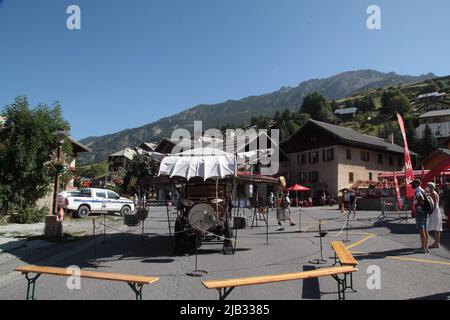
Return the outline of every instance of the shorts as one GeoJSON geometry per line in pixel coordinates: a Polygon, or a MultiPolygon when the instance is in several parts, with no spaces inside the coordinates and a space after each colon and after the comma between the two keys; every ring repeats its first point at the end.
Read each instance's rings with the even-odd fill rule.
{"type": "Polygon", "coordinates": [[[420,230],[427,229],[428,227],[428,216],[425,212],[421,211],[417,211],[416,214],[416,224],[418,229],[420,230]]]}

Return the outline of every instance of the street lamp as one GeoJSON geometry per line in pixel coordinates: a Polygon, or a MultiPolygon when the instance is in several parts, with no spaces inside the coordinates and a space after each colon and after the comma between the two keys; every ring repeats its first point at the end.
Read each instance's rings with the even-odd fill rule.
{"type": "Polygon", "coordinates": [[[62,146],[68,134],[64,129],[57,129],[56,131],[52,133],[55,137],[56,153],[58,163],[55,167],[56,170],[54,187],[53,202],[52,215],[56,215],[57,202],[57,198],[59,187],[59,182],[60,176],[63,170],[63,166],[61,165],[62,157],[62,146]]]}

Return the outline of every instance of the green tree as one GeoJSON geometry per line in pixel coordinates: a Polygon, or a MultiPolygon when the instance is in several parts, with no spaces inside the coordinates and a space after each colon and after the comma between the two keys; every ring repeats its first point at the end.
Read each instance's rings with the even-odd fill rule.
{"type": "Polygon", "coordinates": [[[380,111],[380,114],[388,118],[395,117],[398,112],[403,116],[408,115],[412,112],[412,107],[407,97],[398,90],[390,90],[388,91],[384,91],[381,99],[382,107],[380,111]]]}
{"type": "Polygon", "coordinates": [[[332,111],[332,107],[330,104],[323,96],[316,92],[310,94],[305,97],[302,105],[300,109],[300,113],[306,113],[310,115],[312,119],[324,122],[330,123],[334,121],[334,115],[332,111]]]}
{"type": "Polygon", "coordinates": [[[133,158],[133,160],[129,162],[125,170],[125,174],[124,183],[122,187],[125,193],[129,193],[131,191],[138,194],[142,195],[143,192],[147,192],[149,188],[145,182],[146,178],[153,177],[157,175],[158,171],[158,165],[148,157],[142,154],[136,154],[133,158]]]}
{"type": "Polygon", "coordinates": [[[446,85],[444,81],[440,80],[436,82],[436,83],[439,88],[439,90],[444,90],[446,89],[446,85]]]}
{"type": "Polygon", "coordinates": [[[77,171],[81,177],[93,179],[91,178],[98,178],[105,177],[108,171],[108,165],[106,161],[104,162],[97,163],[90,165],[84,166],[77,168],[77,171]]]}
{"type": "Polygon", "coordinates": [[[270,123],[270,119],[264,116],[260,116],[258,117],[252,117],[250,122],[250,126],[255,126],[259,129],[269,129],[270,123]]]}
{"type": "Polygon", "coordinates": [[[426,86],[419,92],[422,94],[426,94],[439,91],[440,87],[439,89],[438,83],[437,85],[433,80],[429,80],[431,81],[428,81],[426,86]]]}
{"type": "Polygon", "coordinates": [[[364,112],[372,112],[376,110],[376,106],[374,102],[370,97],[367,96],[362,99],[358,99],[358,103],[356,105],[359,111],[364,112]]]}
{"type": "Polygon", "coordinates": [[[384,90],[382,94],[381,100],[382,110],[381,108],[382,113],[385,109],[388,109],[390,104],[390,100],[394,97],[400,95],[401,93],[399,90],[395,89],[387,89],[389,90],[384,90]]]}
{"type": "MultiPolygon", "coordinates": [[[[63,119],[60,106],[56,103],[51,107],[41,104],[31,110],[27,97],[18,97],[13,104],[6,106],[2,113],[6,118],[5,126],[0,132],[0,143],[4,146],[0,150],[0,206],[4,214],[11,213],[11,208],[23,212],[27,208],[34,207],[37,200],[43,197],[48,193],[50,185],[54,177],[54,173],[50,164],[54,158],[55,144],[55,137],[52,133],[58,129],[69,130],[69,123],[63,119]]],[[[71,146],[67,140],[63,147],[64,154],[71,155],[71,146]]]]}
{"type": "Polygon", "coordinates": [[[410,114],[412,111],[412,107],[407,97],[402,94],[392,98],[390,101],[390,106],[391,112],[395,114],[398,113],[404,116],[410,114]]]}
{"type": "Polygon", "coordinates": [[[339,108],[338,104],[337,104],[336,100],[333,100],[331,103],[331,109],[333,112],[339,108]]]}
{"type": "Polygon", "coordinates": [[[438,148],[438,142],[434,134],[431,129],[427,124],[426,126],[422,135],[422,136],[419,141],[417,151],[419,154],[422,161],[426,158],[438,148]]]}
{"type": "Polygon", "coordinates": [[[311,118],[311,116],[309,114],[305,113],[298,113],[297,118],[297,122],[299,126],[299,127],[303,127],[311,118]]]}

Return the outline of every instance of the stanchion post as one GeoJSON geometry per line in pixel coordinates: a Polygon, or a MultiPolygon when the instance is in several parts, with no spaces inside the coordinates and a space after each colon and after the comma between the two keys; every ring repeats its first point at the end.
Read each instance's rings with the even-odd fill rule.
{"type": "Polygon", "coordinates": [[[144,230],[144,224],[145,220],[142,220],[142,243],[146,242],[145,241],[144,230]]]}
{"type": "Polygon", "coordinates": [[[346,222],[346,238],[344,242],[349,242],[348,234],[349,228],[349,220],[350,212],[349,210],[347,217],[345,224],[346,222]]]}
{"type": "Polygon", "coordinates": [[[166,208],[168,223],[169,232],[169,236],[172,237],[171,227],[170,218],[170,211],[167,200],[166,201],[166,208]]]}
{"type": "Polygon", "coordinates": [[[322,230],[322,222],[320,219],[319,224],[319,228],[320,254],[320,258],[316,259],[317,260],[310,261],[310,263],[315,264],[323,264],[327,262],[328,261],[323,258],[323,245],[322,238],[326,236],[327,234],[327,232],[322,230]]]}
{"type": "Polygon", "coordinates": [[[200,277],[204,276],[208,274],[208,272],[204,270],[198,270],[198,240],[196,232],[195,234],[195,270],[191,272],[186,274],[187,275],[193,277],[200,277]]]}
{"type": "Polygon", "coordinates": [[[405,205],[404,203],[405,211],[405,218],[407,224],[408,222],[408,217],[409,219],[408,214],[408,201],[405,195],[405,205]]]}
{"type": "Polygon", "coordinates": [[[94,256],[94,260],[96,260],[96,247],[95,236],[96,238],[95,231],[96,227],[95,226],[95,218],[91,221],[93,221],[93,242],[94,256]]]}
{"type": "Polygon", "coordinates": [[[299,232],[301,233],[303,232],[301,227],[302,223],[302,209],[300,206],[299,210],[300,208],[299,215],[299,232]]]}
{"type": "Polygon", "coordinates": [[[104,213],[103,216],[103,230],[104,228],[103,233],[103,243],[107,242],[106,241],[106,217],[104,213]]]}

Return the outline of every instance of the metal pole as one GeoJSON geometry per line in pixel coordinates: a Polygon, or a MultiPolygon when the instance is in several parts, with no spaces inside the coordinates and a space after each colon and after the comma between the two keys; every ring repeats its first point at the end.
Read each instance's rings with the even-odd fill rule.
{"type": "Polygon", "coordinates": [[[266,230],[266,245],[270,244],[269,243],[269,211],[268,209],[266,214],[265,214],[266,230]]]}
{"type": "Polygon", "coordinates": [[[96,227],[95,226],[95,217],[92,221],[93,223],[93,242],[94,256],[94,260],[96,260],[96,247],[95,236],[96,238],[95,231],[96,227]]]}
{"type": "Polygon", "coordinates": [[[299,232],[302,232],[301,224],[302,218],[301,220],[302,216],[302,210],[300,206],[299,217],[299,232]]]}
{"type": "Polygon", "coordinates": [[[167,199],[166,200],[166,209],[168,222],[169,234],[171,238],[172,236],[171,229],[170,216],[170,212],[167,199]]]}
{"type": "Polygon", "coordinates": [[[198,242],[197,235],[196,233],[195,238],[195,267],[194,272],[197,272],[198,270],[198,245],[197,240],[198,242]]]}
{"type": "MultiPolygon", "coordinates": [[[[241,220],[239,221],[244,221],[246,222],[244,209],[243,211],[242,209],[242,218],[244,219],[240,219],[241,209],[240,207],[241,203],[240,189],[240,185],[238,182],[237,187],[237,199],[238,199],[236,216],[241,220]]],[[[233,220],[234,232],[234,249],[232,250],[236,250],[237,242],[238,229],[235,225],[234,222],[237,220],[235,219],[233,220]]]]}
{"type": "Polygon", "coordinates": [[[321,261],[325,260],[323,258],[323,249],[322,238],[322,234],[321,223],[319,223],[319,229],[320,245],[320,249],[321,261]]]}
{"type": "Polygon", "coordinates": [[[349,211],[347,216],[346,223],[346,238],[345,242],[349,242],[348,235],[349,225],[349,221],[350,211],[349,211]]]}
{"type": "Polygon", "coordinates": [[[103,243],[107,242],[106,241],[106,217],[104,213],[103,216],[103,230],[104,228],[103,233],[103,243]]]}
{"type": "MultiPolygon", "coordinates": [[[[60,173],[58,169],[55,176],[54,190],[53,199],[53,203],[52,214],[55,215],[56,215],[57,200],[57,196],[59,189],[59,187],[60,173]]],[[[61,162],[61,150],[62,146],[60,144],[57,148],[57,158],[58,162],[61,162]]]]}
{"type": "Polygon", "coordinates": [[[145,242],[144,229],[144,224],[145,220],[142,220],[142,242],[144,243],[145,242]]]}
{"type": "Polygon", "coordinates": [[[255,205],[256,203],[255,213],[256,227],[258,227],[258,218],[259,212],[258,214],[259,204],[259,191],[257,186],[255,183],[254,188],[255,190],[256,188],[256,200],[255,205]]]}

